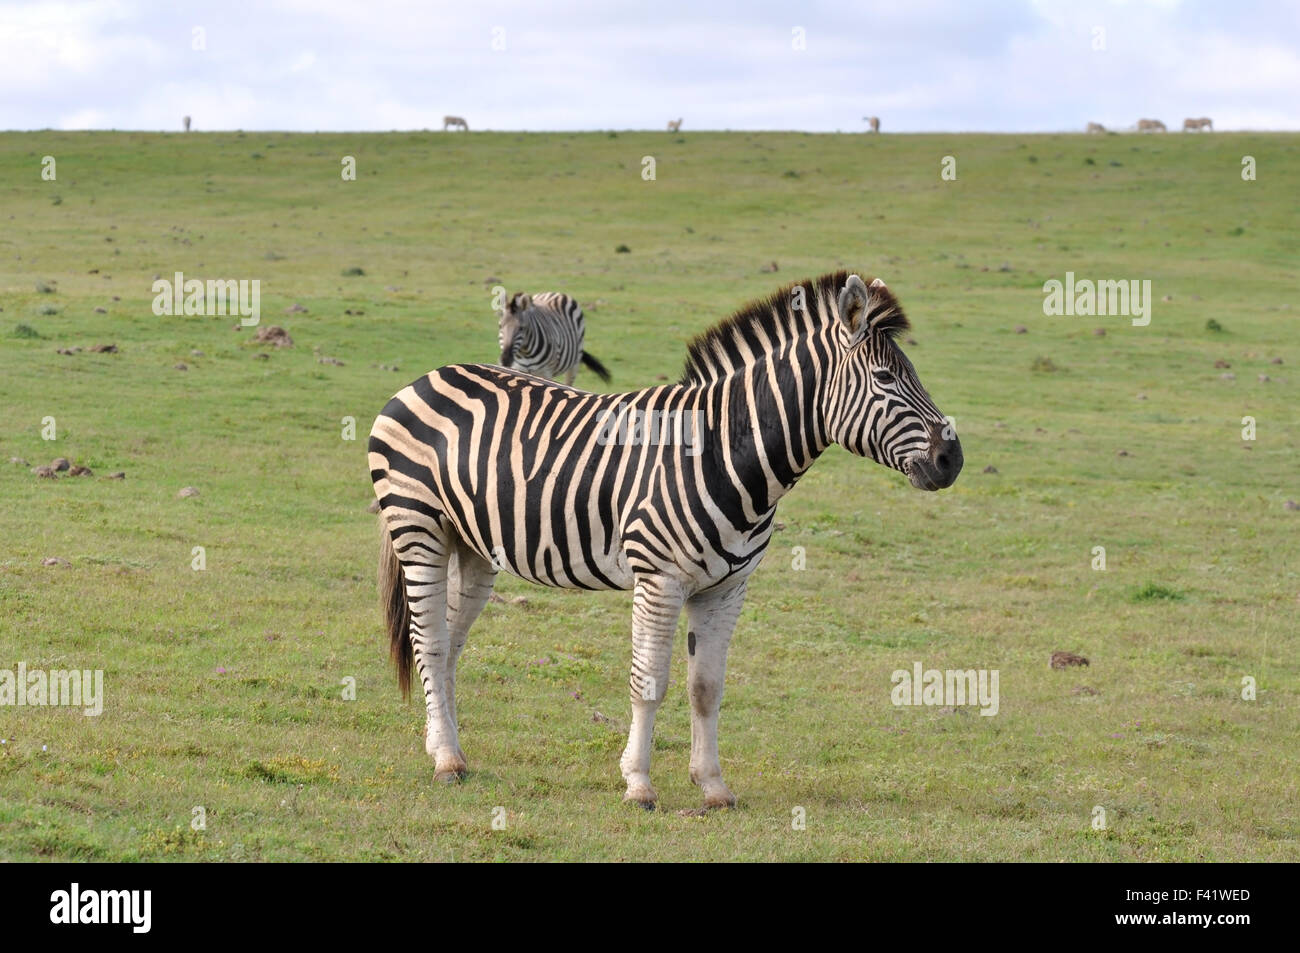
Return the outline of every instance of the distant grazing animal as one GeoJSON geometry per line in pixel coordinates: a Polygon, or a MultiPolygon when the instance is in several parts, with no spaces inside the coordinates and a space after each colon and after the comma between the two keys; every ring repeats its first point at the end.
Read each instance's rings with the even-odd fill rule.
{"type": "Polygon", "coordinates": [[[878,117],[873,116],[869,117],[863,117],[863,121],[868,122],[870,131],[874,133],[879,133],[880,127],[880,121],[878,117]]]}
{"type": "Polygon", "coordinates": [[[674,121],[669,121],[667,125],[667,130],[674,133],[679,132],[683,120],[680,118],[674,121]]]}
{"type": "Polygon", "coordinates": [[[1198,131],[1203,129],[1213,131],[1212,122],[1210,118],[1188,118],[1184,120],[1183,131],[1198,131]]]}
{"type": "Polygon", "coordinates": [[[187,115],[183,117],[183,124],[185,132],[189,132],[191,127],[191,117],[187,115]]]}
{"type": "Polygon", "coordinates": [[[963,452],[949,421],[935,406],[895,339],[908,328],[907,318],[883,282],[840,272],[788,286],[713,327],[690,344],[681,381],[623,394],[589,394],[494,365],[458,364],[434,370],[398,392],[381,411],[369,435],[368,461],[383,525],[379,574],[387,631],[400,686],[408,690],[413,669],[422,684],[426,708],[425,748],[439,781],[459,780],[468,768],[459,741],[455,707],[455,669],[472,624],[489,598],[499,568],[532,582],[566,589],[633,590],[630,732],[620,764],[628,800],[651,809],[658,798],[649,778],[654,720],[670,682],[672,645],[683,608],[687,619],[685,683],[691,710],[690,778],[701,788],[706,809],[736,804],[722,776],[716,737],[728,648],[751,575],[772,539],[777,504],[832,443],[899,471],[918,489],[937,490],[952,485],[962,468],[963,452]]]}
{"type": "Polygon", "coordinates": [[[1163,132],[1167,131],[1165,126],[1162,121],[1153,119],[1139,119],[1137,125],[1138,131],[1152,132],[1156,131],[1163,132]]]}
{"type": "Polygon", "coordinates": [[[1104,126],[1095,122],[1089,122],[1086,129],[1087,133],[1105,133],[1106,131],[1104,126]]]}
{"type": "Polygon", "coordinates": [[[517,293],[508,300],[499,317],[499,340],[502,366],[558,381],[562,376],[566,385],[572,384],[579,365],[583,363],[607,383],[611,380],[608,371],[598,360],[584,350],[585,323],[581,307],[568,295],[550,292],[532,295],[517,293]]]}
{"type": "Polygon", "coordinates": [[[469,130],[466,120],[460,117],[454,116],[444,116],[444,132],[451,128],[458,128],[468,132],[469,130]]]}

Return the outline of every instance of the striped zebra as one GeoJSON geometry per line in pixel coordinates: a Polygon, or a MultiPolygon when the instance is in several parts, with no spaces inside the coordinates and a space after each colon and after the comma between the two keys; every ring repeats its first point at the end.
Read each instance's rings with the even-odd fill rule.
{"type": "Polygon", "coordinates": [[[607,384],[611,377],[601,362],[584,350],[585,323],[581,307],[568,295],[550,292],[532,295],[517,293],[507,301],[499,314],[499,341],[502,366],[558,381],[562,376],[566,385],[572,384],[580,363],[591,369],[607,384]]]}
{"type": "Polygon", "coordinates": [[[722,778],[716,739],[728,647],[751,575],[768,546],[779,501],[832,442],[904,473],[917,489],[936,490],[953,484],[963,464],[961,445],[894,340],[908,322],[884,283],[840,272],[794,285],[745,308],[692,342],[681,382],[623,394],[590,394],[493,365],[465,364],[441,367],[404,388],[384,407],[369,436],[368,460],[381,510],[380,584],[391,651],[404,695],[415,669],[424,689],[427,749],[439,781],[455,781],[467,771],[458,736],[454,696],[456,663],[500,568],[535,583],[564,588],[633,590],[630,733],[620,764],[628,800],[652,809],[657,798],[649,776],[653,721],[668,684],[672,643],[682,609],[687,617],[688,689],[692,721],[690,778],[702,788],[705,807],[733,806],[736,800],[722,778]]]}

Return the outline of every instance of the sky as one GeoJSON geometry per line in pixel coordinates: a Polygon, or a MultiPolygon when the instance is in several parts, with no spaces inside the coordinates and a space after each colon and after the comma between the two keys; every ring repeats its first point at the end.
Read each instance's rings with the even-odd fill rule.
{"type": "Polygon", "coordinates": [[[194,130],[380,131],[442,128],[444,114],[466,117],[471,129],[522,130],[660,129],[680,117],[683,129],[863,131],[865,115],[879,116],[884,132],[952,131],[1024,132],[1080,130],[1091,120],[1121,130],[1148,116],[1180,129],[1184,117],[1211,117],[1217,129],[1300,130],[1300,3],[1295,0],[1128,0],[902,0],[781,3],[638,0],[512,2],[351,0],[228,0],[214,3],[155,0],[0,1],[0,129],[95,129],[180,130],[183,115],[192,115],[194,130]]]}

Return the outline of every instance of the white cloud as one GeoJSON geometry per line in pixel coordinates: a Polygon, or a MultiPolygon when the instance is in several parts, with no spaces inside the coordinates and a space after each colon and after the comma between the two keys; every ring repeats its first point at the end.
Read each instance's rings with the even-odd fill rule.
{"type": "Polygon", "coordinates": [[[970,4],[964,0],[837,2],[814,0],[793,9],[765,0],[704,5],[666,0],[646,9],[561,0],[545,5],[489,0],[474,7],[370,0],[278,0],[197,4],[67,0],[0,7],[0,116],[19,129],[82,122],[94,127],[176,129],[183,114],[194,115],[195,128],[372,129],[440,127],[443,113],[465,114],[473,128],[659,128],[670,117],[683,116],[688,128],[861,129],[861,115],[881,115],[886,130],[1047,130],[1080,128],[1091,119],[1124,128],[1145,114],[1180,123],[1183,115],[1212,115],[1220,128],[1266,121],[1271,128],[1300,128],[1300,21],[1256,0],[1219,7],[1174,2],[1068,2],[1061,0],[970,4]],[[192,51],[189,34],[197,24],[206,30],[207,50],[192,51]],[[791,29],[806,30],[807,50],[791,49],[791,29]],[[491,49],[495,27],[504,29],[505,50],[491,49]],[[1093,50],[1094,29],[1105,30],[1105,50],[1093,50]]]}

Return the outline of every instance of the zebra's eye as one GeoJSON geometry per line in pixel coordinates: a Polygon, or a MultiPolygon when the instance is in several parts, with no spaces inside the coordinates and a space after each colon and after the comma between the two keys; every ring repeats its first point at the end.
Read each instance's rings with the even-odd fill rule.
{"type": "Polygon", "coordinates": [[[894,383],[895,379],[893,374],[886,370],[877,370],[873,372],[874,379],[882,385],[886,385],[894,383]]]}

